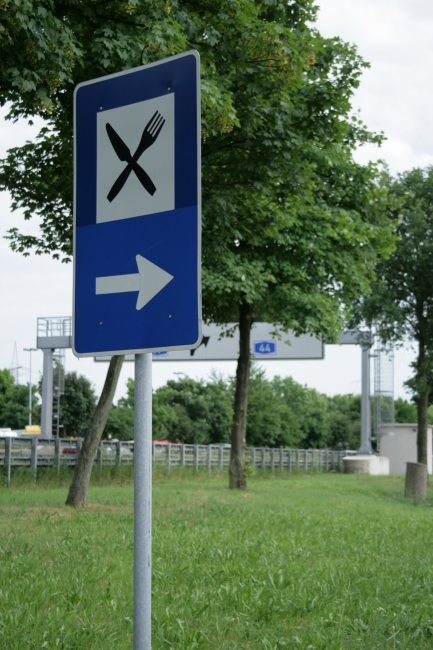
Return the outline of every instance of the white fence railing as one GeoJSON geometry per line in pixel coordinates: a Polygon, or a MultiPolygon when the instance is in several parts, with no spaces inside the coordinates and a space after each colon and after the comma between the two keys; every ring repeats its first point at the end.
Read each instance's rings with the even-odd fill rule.
{"type": "MultiPolygon", "coordinates": [[[[36,474],[38,467],[50,467],[59,469],[65,466],[74,466],[82,447],[82,440],[56,439],[51,440],[12,438],[0,438],[0,463],[9,484],[12,467],[28,467],[36,474]]],[[[246,448],[246,460],[252,469],[270,468],[273,473],[278,470],[290,472],[295,469],[307,471],[315,470],[328,471],[342,468],[342,458],[346,455],[357,454],[353,451],[345,451],[302,449],[265,448],[246,448]]],[[[196,472],[203,466],[210,474],[214,468],[221,471],[230,465],[230,445],[210,445],[166,444],[153,443],[153,464],[166,467],[169,474],[171,468],[187,467],[194,468],[196,472]]],[[[133,465],[134,451],[134,441],[101,441],[95,455],[94,463],[102,470],[103,466],[133,465]]]]}

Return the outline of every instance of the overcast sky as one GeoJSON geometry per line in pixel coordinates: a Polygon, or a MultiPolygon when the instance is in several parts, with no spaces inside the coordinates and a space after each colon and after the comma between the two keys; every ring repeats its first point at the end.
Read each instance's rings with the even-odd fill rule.
{"type": "MultiPolygon", "coordinates": [[[[387,140],[381,149],[366,146],[355,153],[359,163],[380,158],[387,162],[393,174],[418,166],[424,167],[433,163],[433,115],[430,104],[430,95],[433,84],[433,2],[427,0],[321,0],[317,27],[324,36],[339,36],[344,40],[357,45],[359,53],[372,65],[364,74],[353,101],[353,108],[361,110],[361,117],[371,130],[385,132],[387,140]]],[[[16,342],[22,382],[28,382],[29,353],[23,351],[23,347],[34,347],[36,343],[36,320],[38,316],[69,316],[72,311],[72,267],[44,257],[24,257],[10,251],[3,234],[13,225],[30,234],[36,232],[37,224],[24,221],[19,213],[10,214],[10,196],[0,193],[0,368],[11,367],[16,342]]],[[[297,380],[330,395],[360,391],[361,350],[351,346],[327,346],[324,361],[268,362],[264,365],[269,376],[276,374],[292,376],[297,380]]],[[[226,374],[234,374],[235,362],[218,363],[192,362],[183,364],[155,362],[153,366],[154,388],[179,372],[198,378],[208,376],[212,367],[226,374]]],[[[7,149],[34,138],[40,123],[31,128],[24,122],[13,124],[4,121],[5,110],[0,115],[0,157],[4,156],[7,149]]],[[[76,370],[90,378],[100,392],[107,367],[87,359],[77,360],[67,350],[66,362],[67,370],[76,370]]],[[[395,372],[395,396],[407,396],[402,383],[412,374],[409,365],[413,358],[411,348],[396,351],[395,372]]],[[[125,364],[119,383],[116,399],[124,393],[127,377],[133,376],[133,364],[125,364]]],[[[37,380],[42,369],[42,352],[33,353],[33,381],[37,380]]]]}

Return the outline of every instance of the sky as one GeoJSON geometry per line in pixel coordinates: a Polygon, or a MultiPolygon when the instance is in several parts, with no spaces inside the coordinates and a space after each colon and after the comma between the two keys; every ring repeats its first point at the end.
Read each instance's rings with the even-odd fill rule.
{"type": "MultiPolygon", "coordinates": [[[[354,155],[360,163],[381,159],[387,162],[392,174],[433,164],[433,112],[430,108],[430,95],[433,82],[433,3],[428,0],[321,0],[316,26],[324,36],[336,36],[357,46],[359,54],[372,65],[365,71],[352,102],[354,110],[359,110],[361,118],[371,130],[385,133],[387,139],[380,149],[369,145],[358,150],[354,155]]],[[[20,382],[27,383],[29,379],[29,353],[22,349],[36,346],[36,317],[51,316],[69,316],[72,312],[72,267],[53,260],[46,256],[25,258],[11,251],[4,237],[8,229],[15,226],[29,234],[37,234],[37,222],[24,222],[21,212],[10,213],[10,198],[7,193],[0,193],[0,369],[13,366],[15,344],[20,368],[20,382]]],[[[327,346],[324,361],[269,361],[262,364],[268,375],[292,376],[296,380],[329,395],[360,392],[361,368],[361,352],[357,346],[327,346]]],[[[198,379],[208,377],[212,369],[227,376],[235,373],[235,362],[195,362],[181,363],[153,362],[153,387],[157,388],[182,373],[198,379]]],[[[30,127],[24,120],[13,124],[4,120],[7,110],[0,108],[0,157],[4,156],[9,148],[22,145],[25,141],[34,139],[43,122],[37,121],[30,127]]],[[[92,359],[77,359],[69,349],[66,354],[66,369],[86,375],[93,383],[98,393],[102,390],[107,365],[94,363],[92,359]]],[[[395,397],[408,397],[403,384],[410,376],[414,353],[411,344],[395,351],[395,397]]],[[[115,400],[124,394],[127,378],[133,376],[133,363],[124,364],[115,400]]],[[[37,381],[42,370],[42,351],[32,352],[32,382],[37,381]]]]}

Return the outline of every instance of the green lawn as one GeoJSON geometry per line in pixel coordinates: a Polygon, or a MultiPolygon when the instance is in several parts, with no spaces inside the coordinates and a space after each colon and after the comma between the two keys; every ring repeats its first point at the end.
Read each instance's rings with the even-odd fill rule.
{"type": "MultiPolygon", "coordinates": [[[[153,590],[153,649],[231,648],[324,650],[353,649],[433,648],[433,489],[424,505],[403,501],[403,478],[300,474],[282,478],[252,477],[247,494],[227,490],[227,478],[183,477],[159,478],[154,485],[153,590]]],[[[129,484],[121,486],[100,485],[89,490],[89,508],[77,512],[63,506],[67,489],[36,486],[0,489],[0,649],[5,650],[61,649],[70,650],[121,650],[132,647],[132,587],[133,489],[129,484]]]]}

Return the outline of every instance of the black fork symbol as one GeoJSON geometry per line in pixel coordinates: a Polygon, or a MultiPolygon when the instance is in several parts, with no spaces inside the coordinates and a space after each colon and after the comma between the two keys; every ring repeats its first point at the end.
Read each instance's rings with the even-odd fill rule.
{"type": "Polygon", "coordinates": [[[152,196],[156,192],[156,187],[148,175],[137,162],[144,151],[150,147],[156,140],[166,120],[156,111],[144,129],[140,142],[133,156],[131,155],[130,150],[113,128],[108,122],[106,126],[107,133],[114,150],[120,160],[128,163],[123,171],[116,180],[107,196],[107,198],[111,203],[123,187],[131,172],[133,171],[147,192],[152,196]]]}

